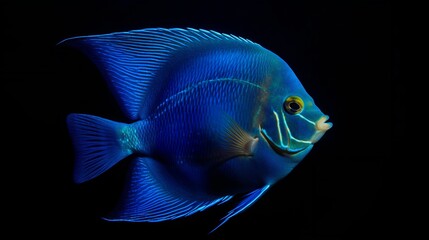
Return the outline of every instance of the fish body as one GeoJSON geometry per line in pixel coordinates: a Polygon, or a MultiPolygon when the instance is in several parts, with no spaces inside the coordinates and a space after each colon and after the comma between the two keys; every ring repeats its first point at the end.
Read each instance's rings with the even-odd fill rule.
{"type": "Polygon", "coordinates": [[[256,201],[273,184],[284,177],[309,153],[313,146],[332,125],[313,101],[287,63],[274,53],[251,41],[237,36],[205,30],[171,28],[150,28],[134,31],[77,37],[64,40],[61,44],[69,44],[82,50],[100,69],[129,122],[118,122],[87,114],[72,113],[66,119],[76,152],[75,181],[79,183],[95,178],[126,157],[131,158],[130,176],[118,207],[104,219],[112,221],[130,221],[153,222],[169,220],[187,216],[240,196],[241,201],[226,215],[215,229],[256,201]]]}

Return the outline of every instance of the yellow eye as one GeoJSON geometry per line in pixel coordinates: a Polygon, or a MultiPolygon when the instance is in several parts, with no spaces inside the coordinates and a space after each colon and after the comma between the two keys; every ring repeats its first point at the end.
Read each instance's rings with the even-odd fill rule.
{"type": "Polygon", "coordinates": [[[290,114],[296,114],[300,113],[303,109],[304,108],[304,104],[301,98],[297,96],[291,96],[286,99],[283,105],[284,108],[286,112],[287,112],[290,114]]]}

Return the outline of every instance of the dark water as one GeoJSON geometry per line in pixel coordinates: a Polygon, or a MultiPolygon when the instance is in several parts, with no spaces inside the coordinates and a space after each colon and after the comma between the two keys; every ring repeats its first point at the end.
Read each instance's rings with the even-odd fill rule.
{"type": "Polygon", "coordinates": [[[4,121],[2,133],[4,145],[2,164],[4,210],[3,219],[22,230],[14,234],[29,233],[35,236],[88,236],[151,239],[170,236],[200,239],[207,239],[207,233],[229,209],[227,204],[187,218],[163,223],[110,223],[98,218],[112,209],[120,190],[127,164],[125,160],[111,171],[90,182],[79,185],[72,183],[73,154],[65,125],[65,116],[71,112],[88,113],[119,121],[124,118],[94,65],[77,50],[58,48],[54,44],[65,38],[79,35],[98,34],[152,27],[187,27],[211,29],[248,38],[273,51],[287,61],[320,108],[329,116],[334,126],[313,149],[304,161],[287,177],[275,185],[249,209],[233,218],[208,238],[217,239],[233,239],[260,236],[264,239],[297,239],[342,238],[395,235],[402,229],[394,227],[401,210],[392,211],[387,170],[393,158],[393,146],[398,135],[397,113],[393,111],[399,100],[394,93],[399,64],[397,7],[388,1],[358,1],[354,3],[314,1],[195,1],[96,1],[4,3],[1,10],[2,34],[1,72],[4,121]]]}

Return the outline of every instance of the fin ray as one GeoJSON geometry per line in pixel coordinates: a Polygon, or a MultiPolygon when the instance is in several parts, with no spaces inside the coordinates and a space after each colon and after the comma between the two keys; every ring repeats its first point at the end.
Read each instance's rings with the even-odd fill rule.
{"type": "Polygon", "coordinates": [[[229,211],[227,215],[221,219],[221,221],[215,228],[210,231],[210,233],[214,232],[216,230],[230,219],[249,207],[261,197],[266,191],[270,186],[271,185],[267,185],[259,189],[253,191],[246,195],[242,201],[233,209],[229,211]]]}

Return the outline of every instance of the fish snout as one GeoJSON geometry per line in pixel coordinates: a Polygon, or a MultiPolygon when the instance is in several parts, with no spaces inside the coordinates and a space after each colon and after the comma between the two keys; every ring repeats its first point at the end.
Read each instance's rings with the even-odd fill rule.
{"type": "Polygon", "coordinates": [[[318,120],[317,121],[315,125],[316,132],[315,133],[311,139],[310,141],[313,143],[315,143],[323,136],[326,131],[330,129],[333,125],[331,122],[326,122],[329,118],[329,116],[325,115],[318,120]]]}
{"type": "Polygon", "coordinates": [[[325,131],[329,130],[332,126],[332,123],[328,122],[326,122],[329,118],[329,116],[325,115],[323,116],[316,122],[315,126],[317,131],[325,131]]]}

